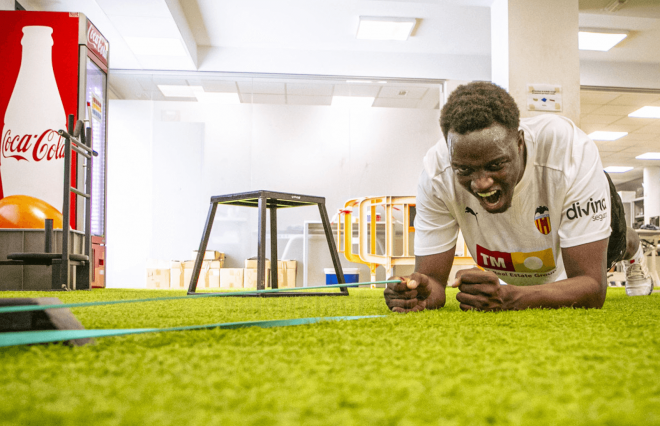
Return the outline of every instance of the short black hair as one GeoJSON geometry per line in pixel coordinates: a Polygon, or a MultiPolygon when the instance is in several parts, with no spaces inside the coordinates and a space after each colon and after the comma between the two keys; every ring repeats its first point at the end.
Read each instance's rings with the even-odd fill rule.
{"type": "Polygon", "coordinates": [[[511,131],[518,131],[520,112],[512,96],[499,86],[489,82],[479,81],[459,86],[452,92],[442,110],[440,124],[446,140],[450,130],[459,134],[464,134],[490,127],[493,123],[498,123],[511,131]]]}

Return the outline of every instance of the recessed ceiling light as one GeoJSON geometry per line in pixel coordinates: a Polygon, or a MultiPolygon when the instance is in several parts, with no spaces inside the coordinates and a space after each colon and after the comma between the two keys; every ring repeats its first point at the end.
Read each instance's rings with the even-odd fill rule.
{"type": "Polygon", "coordinates": [[[416,23],[416,18],[380,17],[360,16],[356,38],[360,39],[373,40],[393,40],[404,41],[409,37],[416,23]]]}
{"type": "Polygon", "coordinates": [[[599,141],[613,141],[618,139],[629,134],[626,132],[622,132],[600,131],[596,131],[588,135],[592,140],[599,141]]]}
{"type": "Polygon", "coordinates": [[[633,167],[621,166],[609,166],[604,169],[605,172],[610,173],[624,173],[629,171],[633,169],[633,167]]]}
{"type": "Polygon", "coordinates": [[[584,50],[607,51],[627,37],[627,34],[623,33],[609,33],[585,31],[579,31],[578,37],[579,41],[579,50],[584,50]]]}
{"type": "Polygon", "coordinates": [[[173,85],[158,85],[159,90],[167,97],[186,97],[193,98],[197,92],[203,92],[203,86],[195,86],[173,85]]]}
{"type": "Polygon", "coordinates": [[[656,106],[645,106],[633,112],[628,115],[629,117],[642,118],[660,118],[660,107],[656,106]]]}
{"type": "Polygon", "coordinates": [[[141,56],[168,56],[183,57],[187,56],[186,50],[180,40],[175,38],[162,38],[140,37],[124,37],[124,39],[134,54],[141,56]]]}
{"type": "Polygon", "coordinates": [[[240,102],[238,93],[232,93],[210,92],[195,92],[194,95],[200,103],[217,104],[239,104],[240,102]]]}
{"type": "Polygon", "coordinates": [[[353,107],[366,108],[371,107],[376,97],[369,97],[347,96],[333,96],[331,106],[348,107],[353,107]]]}
{"type": "Polygon", "coordinates": [[[635,157],[636,159],[645,160],[660,160],[660,153],[658,152],[649,152],[645,153],[635,157]]]}

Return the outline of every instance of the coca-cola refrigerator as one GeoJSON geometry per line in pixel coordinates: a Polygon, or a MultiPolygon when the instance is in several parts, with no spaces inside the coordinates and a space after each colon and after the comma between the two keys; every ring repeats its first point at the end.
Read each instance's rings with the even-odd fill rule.
{"type": "MultiPolygon", "coordinates": [[[[0,11],[0,43],[3,61],[0,71],[0,127],[0,259],[6,258],[7,251],[26,250],[31,243],[31,231],[43,230],[44,211],[54,208],[61,214],[63,209],[64,141],[56,132],[67,127],[67,117],[72,114],[92,128],[93,149],[98,152],[92,162],[91,222],[92,244],[92,287],[105,287],[106,198],[107,104],[108,42],[87,17],[81,13],[58,12],[0,11]],[[16,247],[19,239],[23,240],[22,247],[16,247]],[[22,232],[21,238],[17,238],[16,232],[22,232]]],[[[40,282],[49,283],[43,276],[46,272],[29,271],[30,266],[24,266],[19,274],[12,268],[0,268],[0,289],[39,289],[40,282]]],[[[84,231],[83,203],[89,201],[72,195],[70,207],[71,229],[84,231]]],[[[74,152],[70,171],[72,187],[85,188],[83,161],[78,161],[74,152]]]]}

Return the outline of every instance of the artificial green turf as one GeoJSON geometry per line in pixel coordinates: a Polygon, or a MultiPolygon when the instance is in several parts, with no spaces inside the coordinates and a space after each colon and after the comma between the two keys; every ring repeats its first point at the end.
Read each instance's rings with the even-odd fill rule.
{"type": "MultiPolygon", "coordinates": [[[[460,311],[451,288],[447,306],[443,310],[356,321],[269,329],[212,330],[163,333],[98,339],[95,345],[71,348],[60,345],[0,348],[0,424],[23,425],[91,425],[130,424],[179,425],[266,425],[273,424],[328,425],[410,425],[421,424],[466,425],[492,424],[513,425],[641,425],[660,424],[660,295],[628,298],[622,289],[610,289],[603,310],[573,310],[484,313],[460,311]]],[[[351,289],[351,296],[327,298],[214,298],[80,308],[72,310],[87,328],[163,327],[237,321],[323,316],[388,314],[380,290],[351,289]]],[[[179,295],[176,291],[99,290],[56,294],[64,303],[179,295]]],[[[53,293],[2,293],[0,297],[51,297],[53,293]]]]}

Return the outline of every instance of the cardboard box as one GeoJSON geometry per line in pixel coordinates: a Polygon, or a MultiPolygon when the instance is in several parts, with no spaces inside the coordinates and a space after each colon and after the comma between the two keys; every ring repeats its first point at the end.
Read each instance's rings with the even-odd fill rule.
{"type": "MultiPolygon", "coordinates": [[[[245,259],[244,285],[244,288],[257,288],[257,274],[258,260],[255,258],[245,259]]],[[[265,287],[268,288],[270,287],[270,261],[266,258],[265,279],[265,287]]]]}
{"type": "Polygon", "coordinates": [[[218,270],[219,272],[219,284],[220,288],[243,288],[244,280],[244,268],[223,268],[218,270]]]}
{"type": "MultiPolygon", "coordinates": [[[[205,289],[209,288],[209,277],[210,261],[203,261],[202,266],[197,283],[196,291],[197,290],[205,289]]],[[[184,287],[187,288],[190,284],[191,279],[195,261],[187,261],[183,263],[184,267],[184,287]]]]}
{"type": "MultiPolygon", "coordinates": [[[[291,288],[296,286],[297,261],[293,260],[278,260],[278,288],[291,288]]],[[[246,259],[245,264],[246,269],[245,276],[245,287],[252,287],[256,288],[256,277],[257,259],[246,259]],[[255,272],[248,272],[248,270],[253,271],[255,272]]],[[[270,261],[266,259],[266,287],[270,287],[270,261]]]]}
{"type": "MultiPolygon", "coordinates": [[[[206,251],[205,251],[203,259],[206,260],[220,260],[224,261],[225,257],[224,253],[212,250],[208,250],[206,251]]],[[[196,259],[198,252],[198,250],[194,250],[193,253],[193,259],[196,259]]]]}
{"type": "MultiPolygon", "coordinates": [[[[209,262],[208,279],[208,288],[220,288],[221,277],[220,273],[221,273],[224,262],[223,258],[222,261],[213,261],[209,262]]],[[[241,282],[242,284],[242,279],[241,282]]]]}
{"type": "Polygon", "coordinates": [[[183,262],[177,261],[172,261],[170,267],[170,288],[175,289],[181,289],[186,288],[184,282],[184,273],[183,262]]]}
{"type": "MultiPolygon", "coordinates": [[[[244,271],[244,288],[257,288],[257,269],[247,268],[244,271]]],[[[270,288],[270,269],[265,270],[265,288],[270,288]]]]}
{"type": "Polygon", "coordinates": [[[148,268],[147,271],[147,289],[165,289],[170,288],[170,268],[148,268]]]}
{"type": "MultiPolygon", "coordinates": [[[[252,259],[246,259],[245,262],[245,268],[248,269],[257,269],[257,264],[258,262],[256,258],[252,259]]],[[[270,269],[270,260],[266,259],[266,269],[270,269]]]]}
{"type": "Polygon", "coordinates": [[[278,260],[278,288],[292,288],[296,287],[297,261],[293,260],[278,260]]]}

